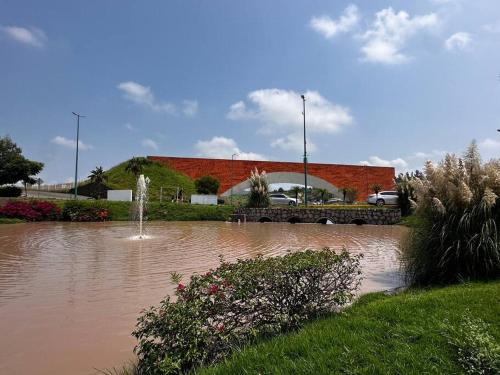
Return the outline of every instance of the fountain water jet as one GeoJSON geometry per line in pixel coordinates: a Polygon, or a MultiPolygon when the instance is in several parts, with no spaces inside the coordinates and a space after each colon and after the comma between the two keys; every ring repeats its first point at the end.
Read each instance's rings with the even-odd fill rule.
{"type": "Polygon", "coordinates": [[[141,239],[145,238],[143,231],[144,213],[148,200],[148,187],[150,179],[141,174],[137,180],[136,201],[136,209],[137,217],[139,224],[139,233],[138,238],[141,239]]]}

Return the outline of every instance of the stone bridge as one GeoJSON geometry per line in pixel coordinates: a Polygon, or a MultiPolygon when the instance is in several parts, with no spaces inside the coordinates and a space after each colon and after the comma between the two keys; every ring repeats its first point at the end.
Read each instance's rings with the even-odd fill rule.
{"type": "Polygon", "coordinates": [[[231,217],[231,221],[237,222],[238,220],[250,222],[278,222],[301,223],[320,223],[325,224],[329,221],[336,224],[359,224],[390,225],[398,223],[401,219],[401,211],[398,209],[358,208],[341,209],[333,208],[311,208],[307,209],[303,208],[237,208],[231,217]]]}

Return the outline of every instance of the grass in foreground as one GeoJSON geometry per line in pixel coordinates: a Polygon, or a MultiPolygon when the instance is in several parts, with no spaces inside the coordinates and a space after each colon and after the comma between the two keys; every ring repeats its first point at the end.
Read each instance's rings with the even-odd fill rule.
{"type": "Polygon", "coordinates": [[[380,293],[362,296],[351,308],[340,314],[328,317],[312,322],[299,331],[277,337],[246,348],[217,366],[200,370],[198,374],[419,374],[459,374],[464,372],[458,363],[456,351],[448,342],[446,332],[450,329],[460,329],[466,316],[483,319],[488,325],[489,333],[498,344],[500,337],[500,281],[488,283],[476,283],[429,290],[412,290],[396,296],[386,296],[380,293]]]}
{"type": "Polygon", "coordinates": [[[24,221],[19,219],[12,218],[8,218],[0,217],[0,224],[13,224],[24,223],[24,221]]]}

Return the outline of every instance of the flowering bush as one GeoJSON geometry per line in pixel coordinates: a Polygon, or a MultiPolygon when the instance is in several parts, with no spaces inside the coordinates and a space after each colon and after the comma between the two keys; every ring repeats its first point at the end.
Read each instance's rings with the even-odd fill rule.
{"type": "Polygon", "coordinates": [[[217,362],[229,354],[234,348],[246,343],[259,336],[276,334],[299,326],[304,322],[321,314],[335,311],[350,301],[359,284],[359,256],[351,255],[345,251],[338,254],[327,248],[320,251],[307,251],[288,254],[282,257],[264,258],[260,256],[251,260],[240,260],[231,264],[222,261],[219,267],[203,275],[194,275],[187,284],[178,283],[175,293],[176,302],[167,297],[158,307],[149,308],[139,317],[136,329],[133,334],[139,341],[135,349],[139,359],[138,368],[141,374],[173,374],[189,371],[201,365],[217,362]]]}
{"type": "Polygon", "coordinates": [[[58,219],[61,211],[54,203],[43,201],[34,200],[32,201],[10,201],[0,208],[0,216],[11,218],[16,218],[29,221],[54,220],[58,219]]]}
{"type": "Polygon", "coordinates": [[[251,175],[249,180],[250,184],[250,193],[248,201],[248,206],[260,208],[261,207],[268,207],[270,203],[269,194],[269,190],[267,180],[266,172],[262,170],[261,174],[256,167],[255,170],[251,171],[251,175]]]}
{"type": "Polygon", "coordinates": [[[410,181],[416,197],[416,215],[422,219],[423,225],[413,230],[404,246],[404,263],[409,283],[416,284],[450,283],[468,279],[480,279],[500,277],[500,206],[498,198],[500,194],[500,161],[496,160],[483,164],[474,141],[461,159],[449,153],[439,165],[427,162],[423,176],[410,181]]]}
{"type": "Polygon", "coordinates": [[[62,215],[63,220],[78,222],[85,222],[106,221],[110,219],[109,211],[105,208],[101,207],[98,205],[90,205],[76,201],[69,201],[65,203],[63,210],[62,215]]]}

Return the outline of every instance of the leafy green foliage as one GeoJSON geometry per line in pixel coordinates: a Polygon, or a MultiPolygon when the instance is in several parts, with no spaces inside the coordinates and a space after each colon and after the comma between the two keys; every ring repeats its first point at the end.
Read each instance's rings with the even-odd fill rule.
{"type": "Polygon", "coordinates": [[[203,176],[196,180],[195,181],[195,187],[198,194],[210,194],[214,195],[218,193],[219,188],[220,184],[219,180],[211,176],[203,176]]]}
{"type": "Polygon", "coordinates": [[[449,344],[455,348],[457,361],[458,361],[467,374],[476,375],[491,375],[500,374],[500,345],[489,332],[489,326],[482,319],[472,317],[469,311],[463,317],[462,324],[457,326],[446,324],[444,335],[447,339],[449,344]]]}
{"type": "Polygon", "coordinates": [[[29,160],[22,155],[22,150],[8,137],[0,137],[0,185],[9,184],[13,184],[22,181],[26,184],[29,183],[36,183],[32,176],[37,175],[43,168],[44,164],[39,162],[29,160]]]}
{"type": "Polygon", "coordinates": [[[100,205],[94,205],[82,204],[78,201],[66,201],[63,208],[62,213],[62,220],[81,222],[88,222],[103,221],[110,220],[111,218],[108,210],[100,205]]]}
{"type": "Polygon", "coordinates": [[[144,168],[144,167],[150,164],[151,163],[147,158],[143,157],[133,157],[133,158],[129,160],[126,162],[125,171],[132,174],[135,178],[137,181],[138,175],[143,174],[144,168]]]}
{"type": "Polygon", "coordinates": [[[100,184],[104,183],[107,179],[107,177],[101,165],[100,167],[97,167],[93,170],[91,171],[89,176],[87,177],[89,178],[91,182],[95,183],[100,184]]]}
{"type": "Polygon", "coordinates": [[[500,209],[498,198],[500,191],[500,161],[491,161],[483,165],[480,160],[475,143],[472,143],[462,160],[453,155],[447,155],[439,165],[435,166],[429,161],[426,166],[424,178],[411,180],[417,201],[416,215],[421,219],[422,225],[412,230],[408,240],[403,245],[404,265],[408,282],[413,284],[422,285],[438,283],[451,283],[466,280],[495,278],[500,276],[500,239],[499,235],[500,209]]]}
{"type": "Polygon", "coordinates": [[[143,313],[133,334],[139,340],[136,350],[139,359],[138,368],[143,374],[175,374],[193,369],[203,364],[209,364],[220,361],[235,348],[264,335],[272,335],[301,326],[304,322],[325,313],[331,312],[351,301],[359,283],[359,257],[345,252],[338,254],[327,248],[320,251],[307,251],[288,254],[282,257],[241,260],[231,264],[222,261],[220,267],[203,275],[194,275],[186,285],[179,283],[176,292],[176,301],[166,298],[159,307],[153,307],[143,313]]]}
{"type": "Polygon", "coordinates": [[[264,208],[270,206],[269,192],[269,188],[265,171],[262,171],[260,174],[256,167],[251,173],[249,181],[250,183],[250,192],[248,200],[248,207],[259,208],[264,208]]]}
{"type": "Polygon", "coordinates": [[[357,200],[358,194],[358,193],[357,189],[348,187],[345,187],[341,189],[341,190],[343,194],[343,199],[345,203],[353,203],[357,200]]]}
{"type": "Polygon", "coordinates": [[[15,186],[1,186],[0,189],[0,197],[18,197],[21,195],[22,191],[19,187],[15,186]]]}

